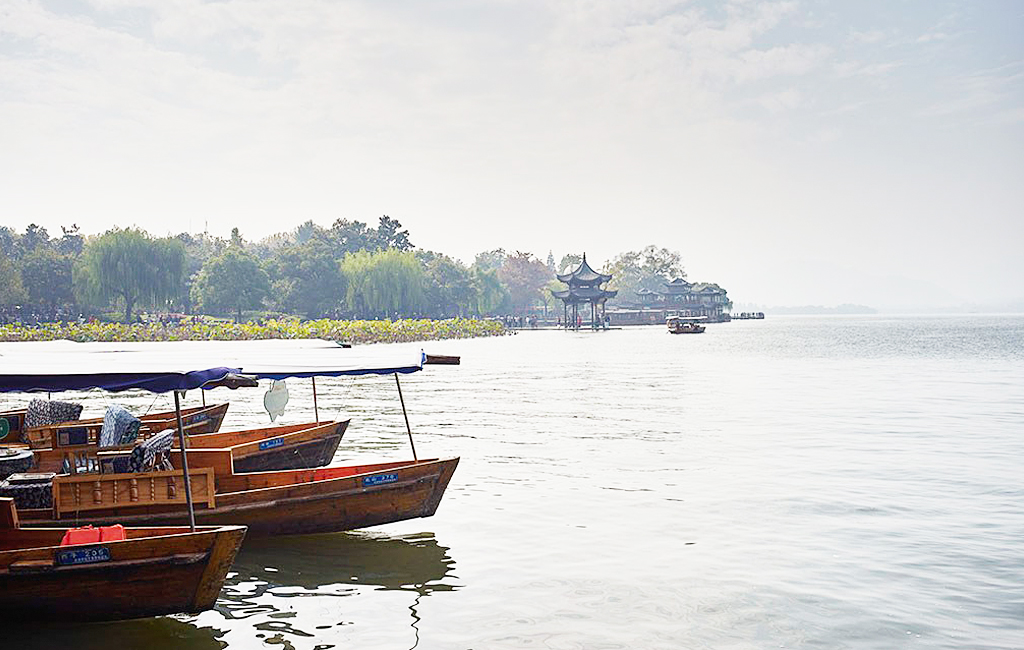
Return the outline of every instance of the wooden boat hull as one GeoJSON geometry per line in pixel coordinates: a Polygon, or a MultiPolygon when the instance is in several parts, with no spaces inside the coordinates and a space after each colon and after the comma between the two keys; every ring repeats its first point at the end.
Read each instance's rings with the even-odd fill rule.
{"type": "Polygon", "coordinates": [[[320,467],[331,463],[350,420],[329,422],[279,426],[235,432],[221,432],[199,436],[190,436],[188,440],[189,449],[232,449],[233,471],[237,473],[320,467]]]}
{"type": "MultiPolygon", "coordinates": [[[[449,458],[342,467],[217,475],[215,504],[196,508],[196,523],[207,525],[235,524],[248,526],[248,537],[339,532],[433,515],[458,464],[459,458],[449,458]]],[[[186,517],[183,507],[176,504],[171,506],[155,505],[119,507],[61,514],[81,525],[87,524],[100,525],[115,522],[132,525],[179,525],[186,517]]],[[[52,510],[25,510],[22,517],[24,526],[60,526],[61,520],[54,520],[52,510]]],[[[97,475],[107,481],[117,476],[122,480],[129,475],[97,475]]]]}
{"type": "MultiPolygon", "coordinates": [[[[191,533],[188,527],[158,528],[126,528],[126,540],[67,546],[59,546],[65,528],[26,529],[17,527],[17,515],[13,515],[14,526],[0,529],[0,609],[9,621],[42,620],[51,623],[78,621],[109,621],[181,613],[197,613],[212,608],[243,540],[246,528],[238,526],[200,528],[191,533]]],[[[10,518],[15,509],[5,504],[5,517],[10,518]]]]}
{"type": "Polygon", "coordinates": [[[454,355],[437,355],[425,354],[424,363],[426,365],[461,365],[461,357],[454,355]]]}
{"type": "MultiPolygon", "coordinates": [[[[229,402],[205,407],[197,408],[194,413],[182,413],[183,425],[190,435],[213,433],[219,431],[228,410],[229,402]]],[[[176,420],[174,412],[169,412],[166,420],[171,422],[171,427],[176,427],[176,420]]]]}
{"type": "Polygon", "coordinates": [[[325,466],[332,461],[343,436],[339,434],[288,446],[263,451],[234,459],[234,471],[239,472],[250,472],[313,468],[325,466]]]}

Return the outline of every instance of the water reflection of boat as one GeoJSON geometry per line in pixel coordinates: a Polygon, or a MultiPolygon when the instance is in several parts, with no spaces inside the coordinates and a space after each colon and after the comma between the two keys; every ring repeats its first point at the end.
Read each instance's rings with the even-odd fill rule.
{"type": "Polygon", "coordinates": [[[246,545],[237,557],[232,569],[235,574],[226,583],[226,595],[230,594],[232,585],[257,581],[273,586],[289,586],[315,590],[326,585],[371,585],[383,590],[405,590],[425,593],[456,590],[457,586],[444,580],[452,576],[455,563],[448,554],[449,548],[439,545],[432,532],[398,537],[360,533],[342,533],[294,537],[256,539],[246,545]]]}
{"type": "MultiPolygon", "coordinates": [[[[280,620],[297,608],[292,598],[357,598],[371,591],[407,592],[409,619],[410,648],[419,645],[420,601],[434,593],[454,591],[460,588],[454,575],[455,563],[446,547],[439,544],[432,533],[396,536],[367,533],[340,533],[334,534],[254,540],[238,555],[223,589],[215,611],[231,621],[247,620],[248,628],[232,625],[233,634],[241,634],[240,644],[267,642],[267,632],[276,632],[279,639],[317,637],[318,630],[300,619],[280,620]],[[246,629],[256,638],[247,638],[246,629]]],[[[344,620],[343,611],[361,608],[356,601],[348,601],[335,607],[325,607],[344,620]]]]}
{"type": "Polygon", "coordinates": [[[223,650],[225,643],[219,639],[225,632],[208,627],[199,627],[188,622],[167,616],[154,618],[102,623],[71,624],[51,619],[43,625],[30,621],[19,622],[8,618],[4,624],[4,636],[9,639],[17,639],[18,650],[49,650],[53,648],[76,648],[82,650],[97,648],[145,648],[149,650],[177,650],[184,647],[190,650],[223,650]]]}

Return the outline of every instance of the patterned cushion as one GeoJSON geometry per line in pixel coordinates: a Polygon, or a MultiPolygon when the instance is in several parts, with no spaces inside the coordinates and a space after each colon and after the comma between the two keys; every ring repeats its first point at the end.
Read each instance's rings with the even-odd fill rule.
{"type": "Polygon", "coordinates": [[[102,462],[103,467],[102,471],[109,473],[125,473],[144,472],[158,470],[174,470],[169,458],[169,452],[174,442],[175,430],[168,430],[135,444],[131,452],[113,455],[107,455],[102,462]]]}
{"type": "Polygon", "coordinates": [[[71,421],[79,419],[83,406],[79,404],[54,400],[45,400],[36,398],[31,400],[27,408],[24,426],[30,428],[71,421]]]}
{"type": "Polygon", "coordinates": [[[41,399],[35,398],[30,401],[26,411],[25,424],[26,428],[31,428],[45,425],[50,423],[50,414],[49,401],[41,399]]]}
{"type": "Polygon", "coordinates": [[[0,446],[0,479],[5,479],[12,474],[30,471],[34,463],[33,453],[26,449],[8,449],[0,446]]]}
{"type": "Polygon", "coordinates": [[[164,469],[169,467],[169,461],[167,455],[173,443],[173,438],[176,432],[175,430],[167,430],[137,444],[133,450],[128,462],[130,472],[140,472],[149,471],[158,467],[164,469]]]}
{"type": "Polygon", "coordinates": [[[141,421],[119,405],[112,405],[106,410],[98,444],[101,448],[131,443],[135,441],[140,427],[141,421]]]}
{"type": "Polygon", "coordinates": [[[0,483],[0,496],[10,497],[14,499],[16,507],[20,509],[53,508],[52,479],[33,483],[25,483],[13,484],[6,480],[0,483]]]}
{"type": "Polygon", "coordinates": [[[83,407],[81,404],[75,403],[52,400],[50,405],[51,415],[55,423],[75,421],[80,418],[83,407]]]}

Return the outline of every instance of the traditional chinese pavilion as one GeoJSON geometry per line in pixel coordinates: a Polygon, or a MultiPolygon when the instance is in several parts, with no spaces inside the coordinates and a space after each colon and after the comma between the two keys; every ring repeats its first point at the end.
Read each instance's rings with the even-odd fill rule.
{"type": "Polygon", "coordinates": [[[582,262],[578,268],[567,274],[555,274],[558,280],[568,285],[568,289],[561,291],[551,291],[553,296],[563,301],[564,320],[565,326],[578,329],[582,322],[581,306],[590,303],[590,324],[595,329],[604,323],[606,301],[616,295],[618,291],[605,289],[600,286],[611,280],[612,275],[595,272],[588,264],[584,253],[582,262]]]}

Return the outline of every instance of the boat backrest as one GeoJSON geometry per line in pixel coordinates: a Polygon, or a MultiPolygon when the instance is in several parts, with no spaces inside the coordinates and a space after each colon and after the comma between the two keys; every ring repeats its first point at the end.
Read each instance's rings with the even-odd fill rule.
{"type": "MultiPolygon", "coordinates": [[[[231,449],[194,449],[190,447],[187,452],[187,460],[190,470],[194,467],[199,468],[210,468],[214,473],[216,477],[228,476],[233,474],[233,454],[231,449]]],[[[176,458],[179,451],[175,449],[171,454],[176,458]]]]}
{"type": "MultiPolygon", "coordinates": [[[[183,473],[179,470],[119,474],[59,475],[53,479],[53,504],[57,518],[77,512],[113,509],[122,509],[125,514],[130,514],[129,508],[149,506],[186,503],[183,473]]],[[[212,468],[190,468],[189,474],[193,503],[198,507],[215,507],[214,473],[212,468]]]]}

